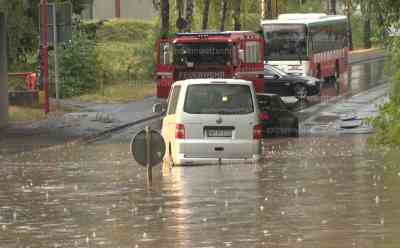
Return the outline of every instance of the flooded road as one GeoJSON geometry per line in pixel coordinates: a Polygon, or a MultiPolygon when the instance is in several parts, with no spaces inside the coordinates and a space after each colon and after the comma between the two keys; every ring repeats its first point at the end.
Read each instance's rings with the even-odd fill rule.
{"type": "MultiPolygon", "coordinates": [[[[147,124],[151,124],[153,128],[159,128],[158,121],[130,128],[92,144],[38,150],[31,146],[26,152],[0,153],[0,248],[29,247],[137,247],[305,247],[346,247],[357,248],[382,247],[386,248],[397,247],[400,242],[400,201],[398,195],[400,191],[400,151],[383,148],[373,149],[367,145],[368,135],[357,135],[305,136],[298,139],[269,139],[264,141],[263,161],[256,165],[242,164],[215,166],[163,168],[159,166],[154,168],[152,188],[147,186],[146,170],[135,163],[130,153],[129,143],[134,134],[147,124]]],[[[340,86],[325,86],[322,96],[354,94],[382,83],[383,61],[376,61],[371,63],[354,65],[347,84],[344,78],[340,86]]]]}
{"type": "Polygon", "coordinates": [[[258,165],[235,165],[163,168],[159,166],[154,169],[154,185],[149,188],[146,184],[146,171],[134,162],[125,143],[115,142],[67,148],[63,151],[19,154],[3,159],[0,174],[0,247],[364,247],[395,247],[400,241],[397,233],[400,228],[398,194],[400,187],[399,153],[369,149],[366,140],[368,136],[339,136],[335,137],[306,137],[298,139],[277,139],[265,141],[264,161],[258,165]]]}

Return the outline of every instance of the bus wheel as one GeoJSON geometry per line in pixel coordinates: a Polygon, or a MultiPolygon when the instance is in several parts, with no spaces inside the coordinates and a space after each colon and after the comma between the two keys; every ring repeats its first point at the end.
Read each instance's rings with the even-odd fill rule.
{"type": "Polygon", "coordinates": [[[302,84],[299,83],[294,86],[293,91],[295,97],[300,100],[305,100],[308,95],[308,91],[307,87],[303,84],[302,84]]]}
{"type": "Polygon", "coordinates": [[[336,60],[335,73],[336,80],[337,79],[341,78],[340,77],[340,69],[339,62],[340,61],[336,60]]]}
{"type": "Polygon", "coordinates": [[[321,69],[321,65],[319,63],[317,66],[317,72],[316,77],[319,79],[323,78],[322,77],[321,69]]]}

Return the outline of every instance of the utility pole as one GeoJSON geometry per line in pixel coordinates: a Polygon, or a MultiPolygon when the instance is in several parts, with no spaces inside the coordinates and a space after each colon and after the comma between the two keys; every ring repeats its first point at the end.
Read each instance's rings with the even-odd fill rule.
{"type": "Polygon", "coordinates": [[[44,111],[46,115],[50,112],[49,101],[49,67],[48,54],[48,50],[49,42],[48,44],[49,37],[48,22],[49,24],[48,7],[48,1],[46,0],[41,0],[41,11],[42,39],[43,44],[42,45],[43,72],[44,86],[44,111]]]}

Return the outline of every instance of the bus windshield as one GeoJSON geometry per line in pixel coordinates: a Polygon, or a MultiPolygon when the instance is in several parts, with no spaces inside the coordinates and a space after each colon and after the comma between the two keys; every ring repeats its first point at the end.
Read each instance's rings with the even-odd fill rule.
{"type": "Polygon", "coordinates": [[[174,55],[174,65],[183,65],[189,67],[193,67],[197,65],[231,65],[232,61],[232,46],[227,43],[184,43],[180,44],[175,44],[174,55]]]}
{"type": "Polygon", "coordinates": [[[305,24],[268,24],[263,26],[264,35],[266,42],[265,55],[266,59],[271,60],[306,60],[307,58],[306,28],[305,24]]]}

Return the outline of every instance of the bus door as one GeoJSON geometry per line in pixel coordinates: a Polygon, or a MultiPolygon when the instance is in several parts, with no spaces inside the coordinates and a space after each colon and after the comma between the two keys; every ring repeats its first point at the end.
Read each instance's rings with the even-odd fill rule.
{"type": "Polygon", "coordinates": [[[174,80],[173,51],[173,45],[172,40],[168,39],[160,39],[157,44],[157,62],[156,66],[157,88],[157,97],[162,98],[168,98],[169,92],[172,84],[174,80]]]}

